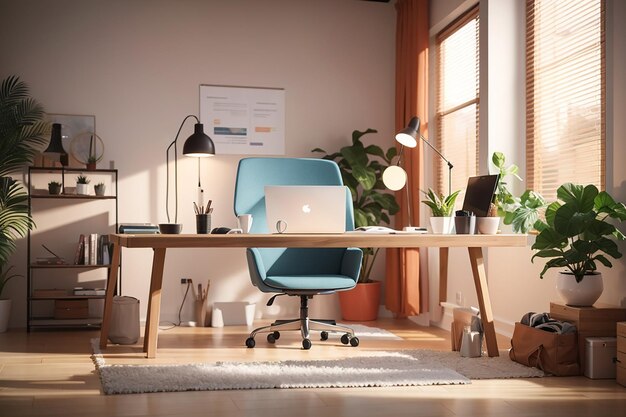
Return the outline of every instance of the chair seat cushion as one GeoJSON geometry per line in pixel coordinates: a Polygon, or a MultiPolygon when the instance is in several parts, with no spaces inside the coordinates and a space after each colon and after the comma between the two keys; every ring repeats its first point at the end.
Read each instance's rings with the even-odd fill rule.
{"type": "Polygon", "coordinates": [[[356,283],[354,279],[350,277],[342,275],[317,275],[295,276],[285,276],[277,275],[275,276],[269,276],[263,281],[266,285],[277,289],[296,290],[296,289],[303,290],[343,290],[355,287],[356,283]]]}

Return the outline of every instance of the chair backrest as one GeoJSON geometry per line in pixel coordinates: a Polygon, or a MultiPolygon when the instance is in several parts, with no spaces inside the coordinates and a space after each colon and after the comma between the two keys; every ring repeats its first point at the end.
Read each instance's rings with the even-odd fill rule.
{"type": "MultiPolygon", "coordinates": [[[[264,186],[269,185],[344,185],[336,162],[322,159],[304,158],[269,158],[255,157],[240,160],[237,173],[234,200],[234,215],[251,214],[253,218],[251,233],[269,233],[266,221],[264,186]]],[[[262,258],[265,271],[270,275],[293,275],[334,274],[338,273],[345,249],[341,248],[298,249],[270,248],[255,249],[262,258]]],[[[354,217],[351,196],[347,192],[346,201],[346,230],[354,230],[354,217]]]]}
{"type": "MultiPolygon", "coordinates": [[[[334,161],[310,158],[264,158],[256,157],[242,159],[239,163],[235,187],[234,206],[235,215],[246,214],[251,214],[253,218],[251,233],[268,233],[269,229],[266,223],[264,187],[268,185],[343,185],[339,168],[334,161]]],[[[346,195],[346,230],[354,230],[354,217],[351,196],[346,195]]]]}

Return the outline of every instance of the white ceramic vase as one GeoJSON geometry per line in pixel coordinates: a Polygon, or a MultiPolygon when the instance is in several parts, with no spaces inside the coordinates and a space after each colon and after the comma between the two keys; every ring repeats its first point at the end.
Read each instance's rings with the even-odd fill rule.
{"type": "Polygon", "coordinates": [[[598,273],[587,275],[578,283],[573,274],[569,272],[559,272],[556,281],[556,287],[558,295],[562,298],[566,305],[577,306],[591,306],[596,302],[603,292],[603,283],[602,274],[598,273]]]}
{"type": "Polygon", "coordinates": [[[76,186],[76,194],[79,195],[89,195],[89,188],[88,184],[81,184],[77,183],[76,186]]]}
{"type": "Polygon", "coordinates": [[[431,217],[430,220],[431,230],[433,234],[452,234],[454,229],[454,217],[431,217]]]}
{"type": "Polygon", "coordinates": [[[497,234],[500,222],[501,217],[476,217],[476,228],[480,234],[497,234]]]}
{"type": "Polygon", "coordinates": [[[0,333],[7,332],[9,320],[11,308],[11,299],[0,299],[0,333]]]}

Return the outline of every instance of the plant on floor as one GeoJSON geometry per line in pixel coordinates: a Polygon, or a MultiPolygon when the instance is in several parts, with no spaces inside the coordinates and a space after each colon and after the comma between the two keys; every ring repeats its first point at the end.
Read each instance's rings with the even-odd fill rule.
{"type": "Polygon", "coordinates": [[[577,282],[583,281],[584,276],[596,272],[598,262],[609,268],[613,266],[605,255],[616,259],[622,256],[616,243],[610,239],[611,235],[618,240],[625,240],[624,235],[612,224],[626,220],[626,208],[623,203],[617,202],[605,191],[599,192],[594,185],[578,185],[567,183],[557,189],[558,201],[551,203],[546,210],[546,221],[538,220],[534,226],[540,232],[531,248],[538,251],[532,256],[532,262],[536,258],[544,258],[548,259],[540,275],[542,279],[548,269],[566,267],[575,277],[577,282]]]}
{"type": "Polygon", "coordinates": [[[49,124],[43,121],[44,113],[42,106],[29,96],[27,85],[14,76],[10,76],[1,82],[0,89],[0,271],[4,270],[6,275],[10,269],[6,269],[8,261],[15,249],[15,240],[25,237],[34,225],[28,209],[28,196],[22,184],[9,175],[22,170],[31,163],[35,155],[45,146],[50,130],[49,124]]]}
{"type": "MultiPolygon", "coordinates": [[[[372,128],[364,131],[353,130],[352,135],[352,144],[341,148],[339,152],[328,154],[325,150],[318,148],[313,149],[312,152],[324,153],[323,159],[333,160],[338,164],[344,184],[350,189],[353,201],[355,223],[355,227],[372,226],[390,223],[390,216],[395,214],[399,211],[399,207],[393,194],[388,193],[382,181],[382,173],[390,165],[393,158],[397,155],[396,147],[391,147],[385,152],[377,145],[364,146],[360,138],[366,134],[378,132],[372,128]]],[[[379,249],[363,248],[363,260],[359,280],[362,283],[371,281],[369,277],[379,249]]]]}
{"type": "Polygon", "coordinates": [[[20,277],[22,276],[18,274],[10,274],[11,270],[12,270],[13,266],[11,266],[5,269],[3,268],[5,267],[0,268],[0,299],[2,299],[2,295],[7,283],[13,278],[20,277]]]}

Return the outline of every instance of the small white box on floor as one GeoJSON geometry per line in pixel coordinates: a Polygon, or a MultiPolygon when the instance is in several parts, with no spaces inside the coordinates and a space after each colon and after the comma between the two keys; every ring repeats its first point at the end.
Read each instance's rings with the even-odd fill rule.
{"type": "Polygon", "coordinates": [[[616,337],[588,337],[586,340],[586,356],[584,374],[587,377],[593,379],[612,379],[616,378],[616,369],[617,347],[616,337]]]}
{"type": "Polygon", "coordinates": [[[217,302],[213,304],[211,322],[211,327],[221,327],[231,325],[252,325],[255,313],[255,304],[247,302],[217,302]]]}

